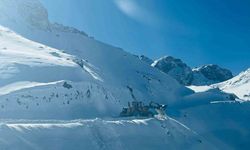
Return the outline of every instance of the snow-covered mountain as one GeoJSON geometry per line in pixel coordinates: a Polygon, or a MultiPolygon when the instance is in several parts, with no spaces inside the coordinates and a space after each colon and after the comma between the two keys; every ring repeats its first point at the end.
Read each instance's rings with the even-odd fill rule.
{"type": "Polygon", "coordinates": [[[230,79],[233,78],[232,72],[230,70],[223,68],[219,67],[218,65],[214,65],[210,64],[211,65],[206,65],[196,68],[193,69],[193,78],[192,85],[209,85],[225,81],[230,79]]]}
{"type": "Polygon", "coordinates": [[[250,69],[247,70],[241,73],[237,76],[229,80],[218,84],[212,85],[213,87],[217,87],[224,91],[229,93],[233,93],[235,94],[241,99],[250,101],[250,69]]]}
{"type": "Polygon", "coordinates": [[[170,76],[152,67],[135,56],[121,49],[95,40],[83,32],[73,28],[50,22],[48,18],[48,13],[38,0],[0,0],[0,7],[0,112],[0,148],[7,149],[82,149],[87,147],[91,149],[201,149],[234,149],[244,144],[248,149],[249,138],[241,139],[250,135],[247,119],[249,103],[240,104],[232,99],[231,95],[215,90],[210,90],[205,92],[197,93],[180,84],[170,76]],[[146,104],[151,101],[168,105],[167,116],[162,117],[156,116],[152,118],[120,118],[119,114],[124,106],[131,101],[141,101],[146,104]],[[225,120],[219,118],[224,115],[230,115],[231,108],[235,114],[225,120]],[[224,138],[223,133],[231,134],[229,138],[224,138]]]}
{"type": "MultiPolygon", "coordinates": [[[[1,91],[0,96],[4,100],[0,103],[2,107],[0,115],[3,118],[37,118],[48,119],[53,118],[68,119],[116,116],[118,115],[127,102],[136,100],[146,103],[153,101],[173,107],[178,107],[187,103],[186,96],[191,95],[196,93],[181,85],[175,80],[169,76],[143,62],[135,56],[126,52],[119,48],[113,47],[90,38],[85,34],[77,30],[59,25],[42,23],[46,28],[32,24],[22,16],[25,11],[31,12],[30,8],[34,8],[39,7],[38,11],[43,10],[39,13],[30,12],[39,15],[45,12],[39,2],[27,0],[27,2],[23,1],[18,1],[17,5],[22,8],[27,5],[31,5],[28,8],[7,17],[0,23],[12,25],[14,32],[7,28],[1,27],[2,49],[1,79],[0,86],[1,91]],[[34,42],[19,35],[16,32],[38,42],[34,42]],[[17,22],[21,25],[17,27],[12,22],[17,22]],[[65,88],[66,82],[71,88],[65,88]],[[36,43],[40,42],[44,44],[36,43]]],[[[217,100],[229,100],[227,94],[213,93],[206,93],[208,97],[213,97],[213,99],[201,98],[201,101],[193,101],[197,104],[209,104],[210,101],[217,100]]],[[[7,1],[1,1],[2,5],[12,4],[15,9],[15,3],[11,0],[7,1]]]]}
{"type": "Polygon", "coordinates": [[[170,56],[166,56],[154,61],[155,62],[151,65],[156,68],[157,68],[167,74],[171,76],[177,80],[180,84],[186,85],[190,85],[193,77],[192,70],[192,69],[180,60],[170,56]]]}
{"type": "Polygon", "coordinates": [[[232,93],[236,95],[236,96],[242,100],[250,101],[250,69],[247,70],[243,72],[231,79],[224,82],[219,83],[208,86],[190,86],[191,89],[197,92],[202,92],[217,88],[223,91],[228,93],[232,93]]]}
{"type": "Polygon", "coordinates": [[[138,56],[139,59],[148,64],[151,65],[154,61],[148,57],[144,55],[142,55],[138,56]]]}
{"type": "Polygon", "coordinates": [[[175,58],[171,56],[165,56],[155,61],[152,65],[153,67],[157,68],[167,74],[176,79],[180,84],[185,85],[195,85],[199,86],[204,85],[209,85],[225,81],[232,78],[233,76],[231,71],[227,69],[221,67],[217,65],[206,65],[192,69],[185,63],[180,59],[175,58]]]}

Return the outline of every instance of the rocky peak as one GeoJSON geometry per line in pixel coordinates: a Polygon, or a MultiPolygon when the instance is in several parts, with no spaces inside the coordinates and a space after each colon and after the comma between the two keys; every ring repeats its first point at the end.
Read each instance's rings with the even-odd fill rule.
{"type": "Polygon", "coordinates": [[[176,79],[180,83],[184,85],[209,85],[225,81],[231,79],[233,76],[231,71],[227,69],[221,67],[217,65],[211,64],[192,69],[180,59],[175,58],[171,56],[165,56],[155,61],[152,65],[153,67],[157,68],[165,73],[166,73],[176,79]]]}
{"type": "Polygon", "coordinates": [[[171,56],[165,56],[155,61],[152,65],[153,67],[157,68],[165,73],[169,74],[171,76],[175,79],[180,83],[184,85],[190,85],[193,77],[192,76],[192,69],[180,59],[175,58],[171,56]]]}
{"type": "Polygon", "coordinates": [[[141,56],[138,56],[141,61],[142,59],[142,61],[147,63],[147,64],[151,65],[154,61],[148,57],[144,55],[139,55],[141,56]]]}
{"type": "Polygon", "coordinates": [[[207,85],[222,82],[231,79],[233,76],[232,72],[229,70],[221,67],[217,65],[209,64],[211,65],[206,65],[196,68],[193,69],[193,72],[195,77],[193,81],[193,84],[196,85],[207,85]]]}

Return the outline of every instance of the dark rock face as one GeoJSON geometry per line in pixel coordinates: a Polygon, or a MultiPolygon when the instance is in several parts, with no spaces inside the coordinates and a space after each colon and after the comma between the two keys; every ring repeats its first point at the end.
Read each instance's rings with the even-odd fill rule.
{"type": "Polygon", "coordinates": [[[166,56],[161,58],[160,59],[155,61],[152,65],[153,67],[157,68],[165,73],[166,73],[171,76],[175,79],[181,84],[186,85],[190,85],[193,77],[192,70],[192,69],[180,60],[170,56],[166,56]]]}
{"type": "Polygon", "coordinates": [[[212,64],[210,65],[205,65],[201,67],[193,69],[194,74],[195,78],[193,80],[193,84],[196,85],[207,85],[222,82],[231,79],[233,76],[232,72],[230,70],[223,68],[222,68],[217,65],[212,65],[212,64]]]}
{"type": "Polygon", "coordinates": [[[225,81],[231,79],[233,76],[231,71],[227,69],[221,67],[217,65],[204,65],[204,66],[192,69],[186,64],[179,59],[169,56],[165,56],[155,61],[152,65],[154,67],[169,75],[178,81],[180,84],[185,85],[209,85],[225,81]]]}
{"type": "Polygon", "coordinates": [[[140,55],[142,56],[138,56],[140,60],[143,60],[141,61],[145,62],[150,65],[153,63],[153,60],[144,55],[140,55]]]}

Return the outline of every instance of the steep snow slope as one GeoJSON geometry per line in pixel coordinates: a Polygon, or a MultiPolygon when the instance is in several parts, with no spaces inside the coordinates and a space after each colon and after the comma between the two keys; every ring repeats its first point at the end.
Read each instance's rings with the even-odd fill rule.
{"type": "Polygon", "coordinates": [[[237,76],[229,80],[218,84],[212,85],[212,87],[217,87],[226,92],[233,93],[237,95],[240,98],[244,100],[250,100],[250,69],[247,70],[241,73],[237,76]]]}
{"type": "Polygon", "coordinates": [[[239,97],[242,101],[243,100],[249,101],[250,99],[250,69],[247,70],[243,72],[231,79],[221,83],[215,84],[208,86],[189,86],[189,88],[197,92],[201,92],[208,91],[208,90],[218,88],[223,91],[228,93],[232,93],[239,97]]]}
{"type": "Polygon", "coordinates": [[[61,51],[48,47],[44,45],[33,42],[22,37],[16,34],[10,30],[6,28],[0,26],[0,79],[0,86],[20,81],[26,81],[47,82],[61,80],[71,80],[76,81],[81,80],[88,77],[88,75],[82,71],[82,69],[76,63],[72,61],[75,58],[72,56],[61,52],[61,51]]]}
{"type": "MultiPolygon", "coordinates": [[[[33,40],[40,42],[58,49],[58,50],[30,41],[7,29],[1,30],[3,47],[1,51],[4,55],[1,55],[3,62],[1,69],[1,75],[4,80],[0,80],[0,88],[3,90],[1,104],[1,116],[8,116],[8,114],[3,112],[12,112],[9,117],[28,117],[24,114],[37,114],[31,111],[42,110],[37,115],[50,117],[47,112],[52,111],[61,112],[52,107],[60,107],[56,104],[64,102],[58,101],[50,106],[50,110],[42,111],[43,105],[33,107],[25,106],[24,113],[16,113],[20,110],[10,108],[19,108],[20,101],[26,101],[23,97],[37,97],[29,91],[40,91],[40,97],[35,100],[42,100],[46,101],[44,97],[50,97],[52,87],[59,90],[54,91],[54,93],[59,93],[62,86],[58,81],[63,80],[68,81],[74,86],[74,82],[78,82],[75,91],[80,91],[94,94],[100,91],[104,91],[86,106],[92,106],[90,111],[87,109],[73,109],[77,105],[68,105],[68,110],[76,110],[83,113],[72,113],[72,118],[80,117],[75,114],[88,114],[88,116],[94,116],[97,114],[104,116],[108,114],[118,115],[122,107],[127,105],[128,101],[138,100],[147,103],[153,100],[157,102],[167,104],[171,106],[181,102],[183,96],[188,95],[194,92],[180,85],[172,78],[142,62],[137,57],[122,50],[97,41],[87,36],[82,32],[57,24],[48,23],[47,12],[39,2],[35,0],[1,0],[0,4],[3,9],[0,9],[0,14],[4,17],[0,19],[0,24],[3,24],[11,28],[20,34],[33,40]],[[7,107],[9,99],[12,107],[7,107]],[[33,84],[40,85],[33,88],[33,84]],[[22,94],[16,95],[20,90],[22,94]],[[109,99],[106,93],[110,95],[109,99]],[[112,103],[113,107],[109,107],[112,103]],[[101,103],[96,104],[97,101],[101,103]]],[[[74,98],[68,96],[67,102],[74,98]]],[[[76,107],[81,108],[83,104],[76,107]]],[[[74,94],[65,92],[64,94],[74,94]]],[[[34,98],[30,100],[34,102],[34,98]]]]}

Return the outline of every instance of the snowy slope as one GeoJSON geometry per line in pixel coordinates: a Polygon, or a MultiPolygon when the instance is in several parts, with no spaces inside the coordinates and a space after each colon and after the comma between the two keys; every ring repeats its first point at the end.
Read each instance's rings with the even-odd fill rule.
{"type": "Polygon", "coordinates": [[[88,76],[87,74],[83,72],[81,68],[73,61],[74,57],[70,55],[63,53],[60,51],[46,46],[38,43],[33,42],[24,38],[20,36],[8,29],[0,26],[0,46],[1,44],[0,53],[0,87],[14,82],[23,81],[47,82],[60,80],[65,79],[77,81],[77,80],[81,80],[88,76]],[[74,78],[70,77],[74,74],[74,78]]]}
{"type": "Polygon", "coordinates": [[[215,144],[217,149],[238,150],[236,149],[242,150],[246,150],[250,148],[249,144],[250,140],[250,128],[249,124],[250,116],[250,102],[244,102],[242,103],[238,102],[216,102],[206,105],[202,105],[195,107],[186,108],[179,111],[173,110],[169,110],[168,113],[170,115],[190,128],[194,130],[202,136],[206,138],[209,142],[215,144]]]}
{"type": "Polygon", "coordinates": [[[250,69],[247,70],[241,73],[237,76],[229,80],[218,84],[212,85],[212,87],[217,87],[226,92],[233,93],[237,95],[240,99],[246,100],[250,100],[250,69]]]}
{"type": "MultiPolygon", "coordinates": [[[[147,103],[152,100],[171,105],[182,99],[182,96],[192,94],[192,91],[180,85],[173,79],[157,70],[142,62],[135,56],[126,52],[119,48],[113,47],[90,38],[85,34],[75,29],[56,24],[51,24],[48,20],[48,15],[46,9],[36,0],[1,0],[0,5],[3,9],[0,9],[0,24],[5,25],[16,32],[8,31],[4,31],[10,29],[5,29],[1,30],[3,47],[1,51],[4,55],[0,56],[11,61],[4,61],[1,70],[1,75],[4,80],[0,80],[0,88],[3,89],[2,96],[7,97],[15,97],[12,102],[19,106],[18,99],[24,99],[21,97],[16,97],[10,91],[17,92],[21,91],[23,94],[18,96],[26,95],[30,95],[29,92],[41,88],[43,96],[49,97],[52,91],[45,87],[51,87],[60,89],[62,85],[49,83],[56,83],[62,80],[67,81],[73,84],[78,81],[77,85],[80,84],[79,89],[72,88],[76,91],[90,91],[90,93],[97,93],[103,89],[102,95],[94,99],[101,103],[97,105],[91,101],[88,103],[94,107],[92,112],[82,108],[81,112],[92,114],[88,116],[94,116],[99,111],[99,107],[105,108],[105,111],[101,111],[103,115],[111,114],[118,115],[122,107],[126,106],[128,101],[139,100],[147,103]],[[26,84],[27,82],[32,85],[33,83],[42,85],[35,88],[26,84]],[[32,40],[43,44],[36,43],[19,36],[19,34],[32,40]],[[108,109],[110,104],[108,103],[114,103],[112,109],[108,109]],[[110,95],[109,99],[106,93],[110,95]],[[19,87],[12,87],[14,85],[19,87]]],[[[6,100],[0,102],[6,113],[10,107],[5,106],[6,100]]],[[[40,113],[41,116],[49,116],[45,111],[44,114],[40,113]]],[[[74,111],[74,105],[67,108],[74,111]]],[[[56,111],[52,104],[51,111],[56,111]]],[[[71,118],[77,118],[73,114],[71,118]]],[[[33,110],[39,109],[36,106],[33,110]]],[[[58,107],[57,102],[54,107],[58,107]]],[[[73,93],[64,93],[68,95],[73,93]]],[[[23,113],[16,113],[21,115],[23,113]]]]}
{"type": "MultiPolygon", "coordinates": [[[[81,41],[86,42],[87,47],[93,49],[93,51],[87,49],[77,55],[69,54],[64,52],[26,39],[6,28],[1,27],[0,35],[2,49],[0,49],[1,54],[0,77],[0,94],[1,98],[0,105],[0,116],[5,117],[30,117],[26,114],[33,114],[33,117],[43,117],[45,116],[53,118],[65,107],[60,107],[61,104],[70,102],[66,102],[77,99],[71,95],[75,94],[90,95],[81,99],[82,104],[76,103],[71,105],[67,105],[69,110],[72,111],[72,118],[80,117],[80,114],[88,114],[81,117],[97,116],[97,114],[104,116],[109,114],[118,115],[123,107],[130,101],[137,100],[147,103],[151,100],[170,105],[174,105],[180,101],[186,95],[192,94],[193,92],[178,84],[175,80],[144,63],[134,56],[119,49],[88,39],[84,40],[80,35],[79,48],[81,41]],[[65,97],[66,101],[58,101],[59,98],[50,96],[54,94],[59,93],[65,97]],[[54,103],[45,107],[41,104],[45,104],[48,99],[54,103]],[[61,85],[68,82],[72,88],[68,89],[61,85]],[[80,109],[85,107],[89,109],[80,109]],[[93,111],[89,111],[90,107],[93,111]],[[26,105],[19,105],[24,103],[26,105]],[[18,113],[20,111],[25,113],[18,113]],[[41,110],[46,109],[46,111],[41,110]]],[[[82,45],[83,50],[86,46],[82,45]]]]}
{"type": "Polygon", "coordinates": [[[236,95],[236,96],[242,100],[249,101],[250,99],[250,69],[247,70],[243,72],[231,79],[224,82],[218,83],[219,84],[215,84],[208,86],[189,86],[189,88],[197,92],[202,92],[217,88],[218,88],[223,91],[228,93],[232,93],[236,95]]]}
{"type": "Polygon", "coordinates": [[[238,141],[237,135],[243,137],[249,137],[249,128],[245,127],[250,123],[238,119],[249,115],[247,104],[237,105],[228,95],[215,90],[199,93],[195,93],[181,85],[171,77],[143,62],[135,56],[120,49],[95,40],[84,33],[75,29],[58,24],[49,23],[47,10],[36,0],[0,0],[0,24],[9,28],[1,27],[0,34],[2,48],[0,48],[0,73],[0,118],[5,119],[0,121],[0,147],[6,149],[47,149],[48,145],[52,149],[69,149],[90,147],[90,149],[134,149],[133,145],[138,149],[184,149],[214,149],[218,148],[232,149],[247,142],[247,140],[238,141]],[[124,106],[130,101],[142,101],[146,103],[152,100],[156,102],[168,105],[167,113],[177,119],[182,121],[180,122],[168,117],[167,120],[152,119],[120,118],[118,116],[124,106]],[[224,138],[220,134],[211,136],[205,133],[225,128],[224,121],[220,115],[216,116],[216,112],[223,114],[231,113],[230,109],[241,111],[232,116],[231,120],[226,122],[233,133],[229,140],[224,138]],[[194,112],[190,120],[185,120],[185,111],[194,112]],[[229,101],[233,105],[224,111],[223,106],[229,101]],[[215,109],[211,103],[219,103],[215,109]],[[218,122],[218,124],[210,123],[210,120],[218,122]],[[84,120],[71,120],[80,118],[84,120]],[[244,136],[242,130],[246,130],[244,136]],[[94,120],[93,118],[103,118],[94,120]],[[203,131],[202,126],[206,127],[203,131]]]}
{"type": "Polygon", "coordinates": [[[2,121],[0,127],[0,147],[4,149],[18,149],[33,150],[42,149],[53,150],[57,149],[64,150],[76,150],[80,149],[93,150],[105,149],[112,150],[127,150],[142,149],[147,150],[156,149],[161,150],[166,149],[214,149],[216,148],[204,139],[188,128],[171,118],[161,121],[154,119],[143,119],[121,120],[114,119],[112,120],[107,119],[79,120],[66,121],[62,120],[45,120],[41,121],[37,120],[14,120],[2,121]]]}

